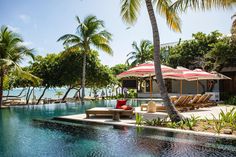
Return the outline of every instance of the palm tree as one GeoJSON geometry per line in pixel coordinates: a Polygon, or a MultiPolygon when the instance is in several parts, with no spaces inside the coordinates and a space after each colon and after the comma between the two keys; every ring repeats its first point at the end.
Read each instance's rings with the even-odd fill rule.
{"type": "Polygon", "coordinates": [[[103,51],[111,55],[113,54],[111,47],[110,48],[111,35],[109,32],[104,29],[104,23],[102,20],[98,20],[95,16],[90,15],[85,18],[83,22],[82,23],[77,15],[76,19],[78,23],[78,26],[76,30],[76,34],[68,34],[64,35],[57,40],[59,41],[64,40],[63,44],[66,45],[71,45],[72,48],[79,48],[82,53],[83,51],[83,62],[82,81],[81,85],[82,91],[82,96],[81,101],[83,105],[84,103],[85,89],[84,91],[85,85],[86,65],[86,59],[87,55],[91,52],[91,46],[95,46],[94,47],[103,51]]]}
{"type": "Polygon", "coordinates": [[[9,73],[11,73],[32,81],[35,83],[38,83],[39,79],[31,74],[25,71],[23,71],[19,65],[19,63],[23,60],[24,56],[29,56],[33,58],[34,58],[34,56],[31,49],[26,48],[23,44],[23,40],[22,39],[18,34],[14,33],[7,28],[9,27],[3,26],[2,25],[0,32],[0,108],[2,105],[3,89],[3,85],[4,77],[9,73]]]}
{"type": "Polygon", "coordinates": [[[135,65],[143,63],[147,61],[153,60],[153,58],[152,43],[148,40],[143,40],[141,41],[139,46],[138,47],[137,42],[134,41],[132,45],[132,46],[134,50],[135,51],[133,51],[128,54],[127,53],[127,57],[129,57],[126,62],[127,62],[128,66],[129,64],[130,59],[132,61],[130,65],[132,66],[136,66],[135,65]]]}
{"type": "MultiPolygon", "coordinates": [[[[158,13],[166,18],[167,23],[172,30],[179,32],[181,31],[180,26],[180,19],[177,14],[177,10],[184,11],[189,7],[196,9],[209,9],[215,6],[218,7],[228,7],[235,0],[181,0],[177,0],[172,4],[172,0],[145,0],[146,7],[148,12],[153,34],[154,52],[154,58],[155,72],[158,86],[160,90],[160,93],[166,107],[171,120],[177,122],[183,118],[181,116],[174,106],[170,101],[163,79],[161,70],[160,57],[160,40],[159,31],[155,14],[153,6],[154,6],[158,13]]],[[[137,20],[141,6],[142,0],[121,0],[121,14],[122,18],[126,23],[130,24],[134,24],[137,20]]]]}

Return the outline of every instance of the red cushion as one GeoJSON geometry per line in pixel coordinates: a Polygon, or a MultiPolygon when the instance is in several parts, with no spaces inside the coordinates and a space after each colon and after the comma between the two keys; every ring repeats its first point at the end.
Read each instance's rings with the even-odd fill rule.
{"type": "Polygon", "coordinates": [[[121,106],[126,105],[127,100],[117,100],[116,108],[119,109],[121,109],[121,106]]]}
{"type": "Polygon", "coordinates": [[[132,107],[128,105],[125,105],[121,106],[121,109],[127,110],[131,110],[132,108],[132,107]]]}

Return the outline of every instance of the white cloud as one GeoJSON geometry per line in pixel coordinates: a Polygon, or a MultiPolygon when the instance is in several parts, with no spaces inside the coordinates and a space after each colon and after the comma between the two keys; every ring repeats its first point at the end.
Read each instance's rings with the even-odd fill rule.
{"type": "Polygon", "coordinates": [[[8,28],[12,31],[16,33],[19,33],[20,31],[21,30],[17,27],[11,26],[12,25],[7,25],[8,28]]]}
{"type": "Polygon", "coordinates": [[[29,23],[31,19],[32,18],[28,15],[24,14],[20,14],[19,16],[20,20],[24,22],[25,23],[29,23]]]}

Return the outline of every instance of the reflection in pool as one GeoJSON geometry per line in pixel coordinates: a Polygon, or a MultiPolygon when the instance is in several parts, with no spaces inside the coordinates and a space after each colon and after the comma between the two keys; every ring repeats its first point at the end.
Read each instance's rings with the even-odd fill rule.
{"type": "MultiPolygon", "coordinates": [[[[23,157],[28,156],[32,157],[45,156],[51,156],[55,157],[62,156],[119,156],[199,156],[236,156],[236,140],[221,140],[213,138],[199,137],[192,135],[180,134],[168,132],[163,132],[151,129],[143,129],[139,132],[134,128],[115,128],[112,126],[103,126],[91,124],[72,124],[77,127],[67,127],[67,129],[58,127],[46,127],[33,122],[32,119],[39,118],[44,119],[56,116],[84,113],[86,109],[97,106],[114,106],[115,101],[99,101],[95,102],[87,102],[84,106],[77,104],[66,104],[46,105],[17,107],[13,107],[9,109],[0,110],[0,157],[16,156],[23,157]]],[[[133,101],[131,102],[134,106],[138,106],[140,102],[133,101]]],[[[71,122],[66,125],[72,126],[71,122]]]]}

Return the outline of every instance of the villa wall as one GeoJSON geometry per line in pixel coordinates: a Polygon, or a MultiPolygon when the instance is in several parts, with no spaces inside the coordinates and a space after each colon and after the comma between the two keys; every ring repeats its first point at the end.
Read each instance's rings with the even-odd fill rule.
{"type": "Polygon", "coordinates": [[[236,66],[234,67],[226,67],[222,69],[221,73],[231,78],[231,80],[222,80],[220,83],[220,92],[223,93],[231,95],[236,95],[236,66]]]}
{"type": "MultiPolygon", "coordinates": [[[[182,84],[182,94],[196,94],[197,92],[197,82],[195,81],[184,81],[183,79],[182,84]]],[[[180,93],[180,80],[171,80],[171,90],[167,91],[170,93],[180,93]]],[[[153,93],[159,93],[159,89],[158,89],[156,81],[153,81],[153,93]]],[[[214,87],[213,91],[216,92],[220,91],[219,90],[219,82],[218,80],[214,87]]],[[[200,80],[198,81],[205,85],[205,90],[207,90],[207,81],[205,80],[200,80]]],[[[198,88],[198,93],[202,93],[203,91],[203,90],[200,84],[199,84],[198,88]]]]}

